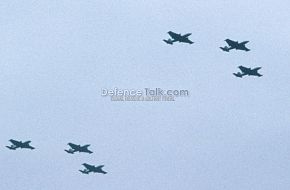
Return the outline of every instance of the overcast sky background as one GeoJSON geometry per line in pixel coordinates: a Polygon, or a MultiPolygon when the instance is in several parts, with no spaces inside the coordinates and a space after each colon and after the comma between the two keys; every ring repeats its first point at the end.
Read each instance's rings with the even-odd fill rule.
{"type": "Polygon", "coordinates": [[[289,63],[290,25],[289,0],[250,0],[238,1],[224,0],[138,1],[134,0],[106,1],[61,1],[57,0],[37,1],[2,1],[0,3],[0,116],[0,189],[17,190],[65,190],[69,189],[138,190],[158,189],[179,190],[197,189],[202,190],[274,190],[289,190],[290,164],[290,67],[289,63]],[[173,102],[112,102],[107,98],[101,97],[101,89],[115,87],[126,89],[160,88],[165,89],[188,89],[191,97],[177,99],[173,102]],[[177,43],[172,46],[165,44],[161,39],[167,39],[169,30],[181,33],[193,33],[189,38],[196,43],[191,45],[177,43]],[[217,47],[225,45],[225,38],[242,41],[249,40],[247,47],[252,50],[248,52],[239,51],[223,52],[217,47]],[[251,77],[237,78],[232,75],[239,65],[251,67],[261,66],[262,78],[251,77]],[[71,155],[64,152],[68,142],[80,144],[90,144],[94,154],[79,154],[71,155]],[[84,162],[95,165],[104,164],[107,175],[98,174],[82,175],[78,170],[84,162]],[[36,149],[11,151],[6,148],[11,138],[18,140],[31,140],[36,149]]]}

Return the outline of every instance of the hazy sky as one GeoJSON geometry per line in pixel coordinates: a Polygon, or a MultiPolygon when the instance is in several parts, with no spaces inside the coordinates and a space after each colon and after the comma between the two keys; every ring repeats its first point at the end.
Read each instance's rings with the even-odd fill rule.
{"type": "Polygon", "coordinates": [[[285,0],[222,0],[140,1],[136,0],[102,1],[63,1],[59,0],[27,1],[1,0],[0,5],[0,88],[0,161],[0,189],[15,190],[68,190],[91,189],[114,190],[186,190],[190,189],[209,190],[290,190],[290,163],[290,53],[290,24],[289,1],[285,0]],[[160,88],[165,89],[188,89],[191,97],[180,98],[173,102],[113,102],[101,96],[101,88],[116,88],[128,89],[160,88]],[[193,33],[189,38],[196,43],[191,45],[177,43],[172,46],[165,44],[161,39],[167,39],[169,30],[181,33],[193,33]],[[239,51],[223,52],[217,47],[225,45],[225,38],[242,41],[249,40],[247,47],[252,50],[248,52],[239,51]],[[261,66],[262,78],[251,77],[237,78],[232,75],[240,64],[249,67],[261,66]],[[90,144],[94,154],[79,154],[71,155],[64,152],[68,142],[80,144],[90,144]],[[5,147],[11,138],[19,140],[31,140],[36,149],[11,151],[5,147]],[[95,165],[104,164],[107,175],[97,174],[83,175],[78,171],[84,162],[95,165]]]}

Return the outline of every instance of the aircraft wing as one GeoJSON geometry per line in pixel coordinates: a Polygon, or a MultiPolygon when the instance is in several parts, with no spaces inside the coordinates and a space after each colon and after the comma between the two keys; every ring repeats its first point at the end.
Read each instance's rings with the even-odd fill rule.
{"type": "Polygon", "coordinates": [[[100,165],[96,168],[101,169],[105,166],[104,165],[100,165]]]}
{"type": "Polygon", "coordinates": [[[172,39],[173,38],[175,40],[180,37],[178,34],[171,31],[168,32],[168,33],[172,39]]]}
{"type": "Polygon", "coordinates": [[[253,71],[257,71],[263,67],[257,67],[253,69],[253,71]]]}
{"type": "Polygon", "coordinates": [[[105,165],[100,165],[95,169],[99,170],[98,173],[107,174],[107,172],[102,169],[104,166],[105,165]]]}
{"type": "Polygon", "coordinates": [[[227,39],[225,40],[228,45],[231,46],[231,47],[236,45],[238,43],[229,39],[227,39]]]}
{"type": "Polygon", "coordinates": [[[87,170],[91,171],[95,169],[96,168],[92,165],[91,165],[84,163],[83,165],[87,170]]]}
{"type": "Polygon", "coordinates": [[[28,148],[33,150],[34,149],[36,148],[29,145],[28,148]]]}
{"type": "Polygon", "coordinates": [[[8,140],[13,144],[17,146],[21,143],[20,142],[12,139],[8,140]]]}
{"type": "Polygon", "coordinates": [[[183,42],[191,44],[195,43],[193,42],[187,38],[183,41],[183,42]]]}
{"type": "Polygon", "coordinates": [[[188,33],[186,34],[185,34],[181,37],[186,37],[186,38],[190,36],[192,33],[188,33]]]}
{"type": "Polygon", "coordinates": [[[24,144],[28,144],[32,142],[31,141],[28,141],[24,142],[24,144]]]}
{"type": "Polygon", "coordinates": [[[242,66],[237,67],[244,73],[248,73],[249,70],[250,69],[242,66]]]}
{"type": "Polygon", "coordinates": [[[85,145],[82,147],[87,148],[91,145],[89,144],[85,145]]]}
{"type": "Polygon", "coordinates": [[[238,47],[238,49],[246,51],[250,51],[251,50],[244,46],[241,47],[238,47]]]}
{"type": "Polygon", "coordinates": [[[245,41],[240,43],[241,44],[243,44],[244,45],[248,43],[250,41],[245,41]]]}
{"type": "Polygon", "coordinates": [[[68,143],[69,146],[73,149],[77,149],[79,147],[77,145],[72,143],[68,143]]]}

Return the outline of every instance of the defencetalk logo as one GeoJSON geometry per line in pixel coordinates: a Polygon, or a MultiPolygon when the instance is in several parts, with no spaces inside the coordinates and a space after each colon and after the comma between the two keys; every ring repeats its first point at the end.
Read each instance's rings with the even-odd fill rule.
{"type": "Polygon", "coordinates": [[[150,101],[154,102],[167,101],[176,101],[177,98],[184,97],[189,97],[189,90],[183,90],[171,89],[167,90],[160,88],[153,88],[133,89],[123,89],[115,87],[116,88],[110,89],[102,89],[101,92],[101,96],[104,97],[109,97],[111,101],[150,101]]]}

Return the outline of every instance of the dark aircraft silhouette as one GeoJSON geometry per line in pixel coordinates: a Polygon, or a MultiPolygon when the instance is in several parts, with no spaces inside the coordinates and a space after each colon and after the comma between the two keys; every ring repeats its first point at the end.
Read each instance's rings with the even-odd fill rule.
{"type": "Polygon", "coordinates": [[[72,143],[68,143],[68,144],[71,148],[68,150],[64,150],[68,153],[73,154],[76,152],[80,152],[89,153],[89,154],[93,153],[92,151],[88,150],[88,147],[91,145],[83,145],[85,146],[77,145],[72,143]]]}
{"type": "Polygon", "coordinates": [[[251,76],[256,76],[260,77],[263,76],[259,73],[258,72],[259,69],[261,69],[261,67],[253,68],[255,69],[248,68],[241,66],[237,67],[241,70],[241,72],[235,73],[233,73],[235,76],[241,78],[246,75],[251,76]]]}
{"type": "Polygon", "coordinates": [[[224,51],[228,52],[233,49],[246,51],[250,51],[250,49],[249,49],[245,46],[249,41],[240,42],[240,43],[237,41],[233,41],[229,39],[224,40],[226,41],[226,42],[229,46],[230,47],[224,46],[226,47],[220,47],[220,49],[222,49],[224,51]]]}
{"type": "Polygon", "coordinates": [[[12,150],[17,150],[15,149],[20,148],[23,149],[21,148],[32,149],[30,150],[36,149],[30,145],[28,144],[32,141],[21,142],[23,141],[17,141],[12,139],[8,140],[13,144],[9,146],[5,146],[9,149],[12,150]]]}
{"type": "Polygon", "coordinates": [[[97,166],[91,165],[84,163],[85,164],[81,164],[86,168],[83,170],[78,170],[82,173],[85,174],[89,174],[90,172],[97,173],[107,174],[108,173],[104,171],[101,169],[105,166],[104,165],[100,165],[96,167],[97,166]]]}
{"type": "Polygon", "coordinates": [[[183,35],[175,33],[171,31],[168,32],[168,33],[172,39],[169,38],[168,40],[162,40],[166,43],[171,45],[175,42],[180,42],[192,44],[195,43],[188,39],[188,38],[191,34],[192,33],[188,33],[183,35]]]}

